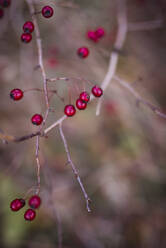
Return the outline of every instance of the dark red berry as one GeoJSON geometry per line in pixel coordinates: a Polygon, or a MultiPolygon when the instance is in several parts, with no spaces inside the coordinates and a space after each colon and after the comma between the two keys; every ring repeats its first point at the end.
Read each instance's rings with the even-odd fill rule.
{"type": "Polygon", "coordinates": [[[64,109],[64,113],[69,117],[73,116],[76,112],[76,110],[74,106],[75,105],[66,105],[64,109]]]}
{"type": "Polygon", "coordinates": [[[10,203],[10,207],[12,211],[17,211],[21,209],[23,206],[24,208],[25,202],[25,200],[21,198],[20,199],[16,199],[14,200],[10,203]]]}
{"type": "Polygon", "coordinates": [[[34,24],[30,21],[28,21],[24,23],[23,27],[23,31],[26,33],[32,33],[34,30],[34,24]]]}
{"type": "Polygon", "coordinates": [[[103,93],[103,90],[99,87],[96,85],[92,88],[92,94],[96,97],[101,97],[103,93]]]}
{"type": "Polygon", "coordinates": [[[20,100],[23,96],[23,91],[20,89],[14,89],[10,92],[10,96],[13,100],[17,101],[20,100]]]}
{"type": "Polygon", "coordinates": [[[83,110],[87,107],[87,103],[86,102],[81,100],[82,99],[77,99],[76,102],[76,106],[79,110],[83,110]]]}
{"type": "Polygon", "coordinates": [[[4,15],[4,13],[3,9],[0,8],[0,17],[1,19],[4,15]]]}
{"type": "Polygon", "coordinates": [[[23,33],[21,36],[21,38],[22,42],[27,43],[29,43],[32,39],[32,35],[29,33],[23,33]]]}
{"type": "Polygon", "coordinates": [[[33,209],[30,209],[26,210],[26,211],[24,215],[24,219],[28,221],[30,221],[34,220],[35,216],[36,218],[36,213],[33,209]]]}
{"type": "Polygon", "coordinates": [[[105,34],[105,30],[102,28],[98,28],[95,32],[96,37],[98,38],[102,38],[105,34]]]}
{"type": "Polygon", "coordinates": [[[36,114],[32,116],[31,121],[34,125],[39,125],[43,122],[43,118],[40,114],[36,114]]]}
{"type": "Polygon", "coordinates": [[[5,8],[6,7],[7,7],[11,4],[11,0],[0,0],[0,5],[5,8]]]}
{"type": "Polygon", "coordinates": [[[84,91],[80,93],[80,99],[85,102],[87,102],[85,103],[89,102],[90,98],[89,94],[85,91],[84,91]]]}
{"type": "Polygon", "coordinates": [[[98,40],[98,35],[97,37],[96,32],[92,31],[88,31],[87,33],[87,37],[95,42],[99,41],[98,40]]]}
{"type": "Polygon", "coordinates": [[[77,54],[82,58],[86,58],[89,54],[89,49],[86,47],[82,47],[77,50],[77,54]]]}
{"type": "Polygon", "coordinates": [[[39,196],[37,195],[33,195],[29,200],[29,206],[34,209],[36,209],[40,206],[41,202],[41,200],[39,196]]]}
{"type": "Polygon", "coordinates": [[[45,18],[49,18],[52,17],[52,16],[54,12],[53,8],[49,6],[44,6],[42,9],[42,14],[45,18]]]}

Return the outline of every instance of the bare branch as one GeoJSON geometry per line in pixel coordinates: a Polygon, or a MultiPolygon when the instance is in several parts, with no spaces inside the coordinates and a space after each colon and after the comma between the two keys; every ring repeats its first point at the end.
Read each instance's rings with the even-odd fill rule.
{"type": "Polygon", "coordinates": [[[41,182],[40,177],[40,172],[41,166],[39,158],[39,136],[37,136],[36,141],[36,150],[35,154],[36,156],[37,170],[37,187],[36,194],[39,194],[40,190],[40,180],[41,182]]]}
{"type": "Polygon", "coordinates": [[[40,136],[41,134],[41,132],[39,131],[35,132],[37,133],[32,133],[28,135],[23,136],[15,138],[14,139],[13,141],[19,143],[17,142],[21,142],[32,138],[36,136],[40,136]]]}
{"type": "Polygon", "coordinates": [[[114,78],[117,82],[131,93],[135,97],[138,104],[141,103],[145,105],[154,112],[154,113],[163,118],[166,119],[166,115],[160,111],[160,109],[149,102],[141,97],[129,84],[129,83],[126,82],[117,76],[114,76],[114,78]]]}
{"type": "Polygon", "coordinates": [[[82,182],[80,177],[78,173],[78,171],[75,166],[71,158],[71,157],[68,147],[67,142],[62,129],[62,121],[59,125],[59,129],[62,141],[63,141],[64,146],[67,156],[68,164],[70,164],[73,172],[80,186],[83,193],[84,197],[86,201],[86,205],[88,213],[89,212],[91,212],[91,210],[89,206],[90,200],[90,199],[87,194],[82,182]]]}
{"type": "Polygon", "coordinates": [[[163,20],[161,19],[159,20],[150,21],[142,22],[132,23],[128,23],[128,31],[138,31],[151,30],[155,29],[160,28],[163,26],[163,20]]]}
{"type": "Polygon", "coordinates": [[[67,117],[65,114],[64,116],[63,116],[52,124],[52,125],[45,129],[43,133],[46,134],[50,131],[55,127],[57,126],[64,121],[67,117]]]}
{"type": "Polygon", "coordinates": [[[29,7],[33,22],[35,27],[36,41],[38,52],[38,62],[41,69],[43,80],[43,88],[44,90],[45,100],[47,108],[49,108],[49,100],[48,96],[47,81],[46,74],[43,61],[43,54],[42,47],[42,43],[40,35],[40,32],[36,17],[34,13],[35,13],[35,9],[34,7],[33,0],[26,0],[29,7]]]}
{"type": "MultiPolygon", "coordinates": [[[[107,73],[101,85],[101,88],[105,91],[112,79],[116,71],[117,66],[119,57],[119,53],[116,51],[120,51],[122,48],[126,38],[128,26],[127,25],[127,20],[126,5],[126,1],[124,0],[117,0],[117,7],[118,11],[117,12],[118,30],[116,40],[114,46],[115,49],[111,52],[110,59],[110,60],[107,73]]],[[[100,113],[102,98],[100,98],[97,105],[96,112],[97,117],[100,113]]]]}

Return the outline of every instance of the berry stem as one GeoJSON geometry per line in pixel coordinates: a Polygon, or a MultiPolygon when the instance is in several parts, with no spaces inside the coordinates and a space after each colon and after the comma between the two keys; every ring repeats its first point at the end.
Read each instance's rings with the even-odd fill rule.
{"type": "MultiPolygon", "coordinates": [[[[51,97],[50,95],[49,98],[49,103],[51,98],[55,93],[59,99],[64,103],[64,98],[59,95],[57,91],[58,90],[48,90],[48,93],[52,93],[51,97]]],[[[24,90],[24,94],[25,93],[33,91],[37,91],[42,93],[45,91],[43,89],[35,88],[32,88],[24,90]]]]}

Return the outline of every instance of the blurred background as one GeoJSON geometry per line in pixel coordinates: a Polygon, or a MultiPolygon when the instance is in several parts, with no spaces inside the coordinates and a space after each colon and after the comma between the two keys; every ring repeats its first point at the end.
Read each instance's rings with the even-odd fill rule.
{"type": "MultiPolygon", "coordinates": [[[[97,99],[90,103],[85,111],[80,111],[72,118],[67,119],[64,123],[64,130],[68,143],[73,161],[77,167],[86,189],[92,201],[92,213],[87,213],[83,195],[70,167],[66,165],[66,154],[57,128],[50,132],[47,139],[41,139],[40,148],[40,154],[42,166],[41,175],[41,192],[42,204],[35,220],[30,223],[25,221],[23,216],[27,206],[15,214],[10,209],[10,203],[13,199],[22,197],[36,182],[35,139],[19,143],[0,144],[0,248],[49,248],[58,247],[58,236],[62,241],[62,248],[149,248],[166,247],[166,148],[166,121],[157,116],[145,106],[136,104],[136,99],[114,80],[105,93],[103,99],[101,113],[97,118],[95,114],[97,99]]],[[[44,18],[39,14],[37,18],[43,43],[44,62],[48,77],[83,77],[89,79],[95,84],[101,84],[107,71],[109,60],[109,56],[116,38],[117,24],[116,0],[100,0],[46,1],[35,1],[37,12],[45,5],[51,5],[56,13],[49,19],[44,18]],[[102,26],[107,34],[96,44],[85,36],[88,30],[93,30],[102,26]],[[91,50],[88,58],[82,59],[77,56],[77,49],[82,46],[86,46],[91,50]]],[[[21,43],[20,38],[24,22],[31,19],[26,1],[20,0],[13,0],[9,8],[4,9],[4,17],[0,19],[0,130],[16,136],[26,135],[37,130],[31,123],[31,116],[36,113],[43,113],[45,108],[44,96],[39,92],[27,92],[21,101],[15,102],[8,95],[13,88],[20,88],[24,90],[32,88],[42,88],[41,71],[36,69],[38,62],[34,32],[32,41],[28,44],[21,43]]],[[[166,43],[165,18],[166,4],[165,0],[126,0],[128,21],[131,23],[156,20],[164,20],[161,28],[149,30],[128,32],[127,37],[120,55],[117,71],[117,75],[127,81],[142,97],[159,107],[166,114],[166,93],[165,89],[166,75],[165,71],[166,59],[166,43]]],[[[48,126],[63,115],[64,106],[69,103],[68,88],[72,92],[72,104],[85,85],[87,92],[91,86],[83,84],[80,80],[72,80],[50,83],[50,89],[57,90],[59,95],[64,98],[64,102],[56,95],[51,98],[51,106],[54,111],[50,115],[46,125],[48,126]]]]}

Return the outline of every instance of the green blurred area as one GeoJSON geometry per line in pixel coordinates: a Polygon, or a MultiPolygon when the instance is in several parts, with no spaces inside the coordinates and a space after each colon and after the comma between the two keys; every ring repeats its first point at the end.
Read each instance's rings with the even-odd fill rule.
{"type": "MultiPolygon", "coordinates": [[[[166,121],[158,117],[147,108],[141,105],[137,106],[136,99],[116,83],[112,83],[104,94],[100,117],[95,115],[97,100],[89,103],[87,110],[78,112],[75,117],[65,120],[63,129],[67,140],[73,161],[77,167],[85,187],[91,199],[92,214],[87,213],[85,201],[82,193],[70,167],[66,163],[66,154],[57,128],[51,131],[46,138],[41,139],[40,148],[40,154],[42,166],[41,173],[41,191],[42,205],[33,223],[26,223],[23,216],[28,204],[17,213],[10,212],[10,203],[13,199],[21,197],[36,184],[35,138],[21,143],[0,143],[0,248],[47,248],[58,247],[58,234],[62,228],[63,248],[166,248],[166,196],[165,192],[166,186],[166,121]]],[[[44,63],[48,77],[84,77],[100,85],[107,71],[110,51],[112,51],[117,29],[116,0],[68,1],[62,3],[71,7],[60,7],[61,2],[52,1],[44,1],[55,9],[55,15],[47,20],[38,15],[38,20],[43,43],[44,63]],[[99,43],[94,43],[86,38],[86,31],[95,29],[99,26],[103,27],[107,33],[99,43]],[[77,55],[76,50],[81,46],[88,46],[90,50],[90,56],[85,60],[81,60],[77,55]]],[[[29,11],[25,0],[13,0],[9,9],[5,9],[5,16],[0,21],[0,131],[17,136],[25,135],[36,131],[30,120],[33,113],[43,113],[45,107],[44,96],[38,92],[28,92],[20,102],[13,102],[9,97],[10,90],[14,88],[28,89],[33,88],[42,88],[41,70],[35,70],[38,60],[34,33],[31,44],[22,44],[20,38],[23,23],[30,19],[29,11]]],[[[117,73],[147,100],[160,107],[162,111],[166,112],[165,83],[166,47],[165,14],[166,6],[164,0],[128,0],[127,5],[128,22],[135,22],[157,20],[163,18],[163,27],[146,31],[129,32],[120,56],[117,73]]],[[[48,126],[63,115],[64,105],[69,103],[68,88],[71,89],[73,104],[79,93],[85,87],[89,92],[91,85],[85,85],[79,80],[69,81],[59,81],[49,86],[65,99],[64,104],[56,94],[51,101],[51,106],[54,111],[50,115],[46,125],[48,126]]],[[[36,10],[40,10],[44,2],[36,0],[36,10]]]]}

